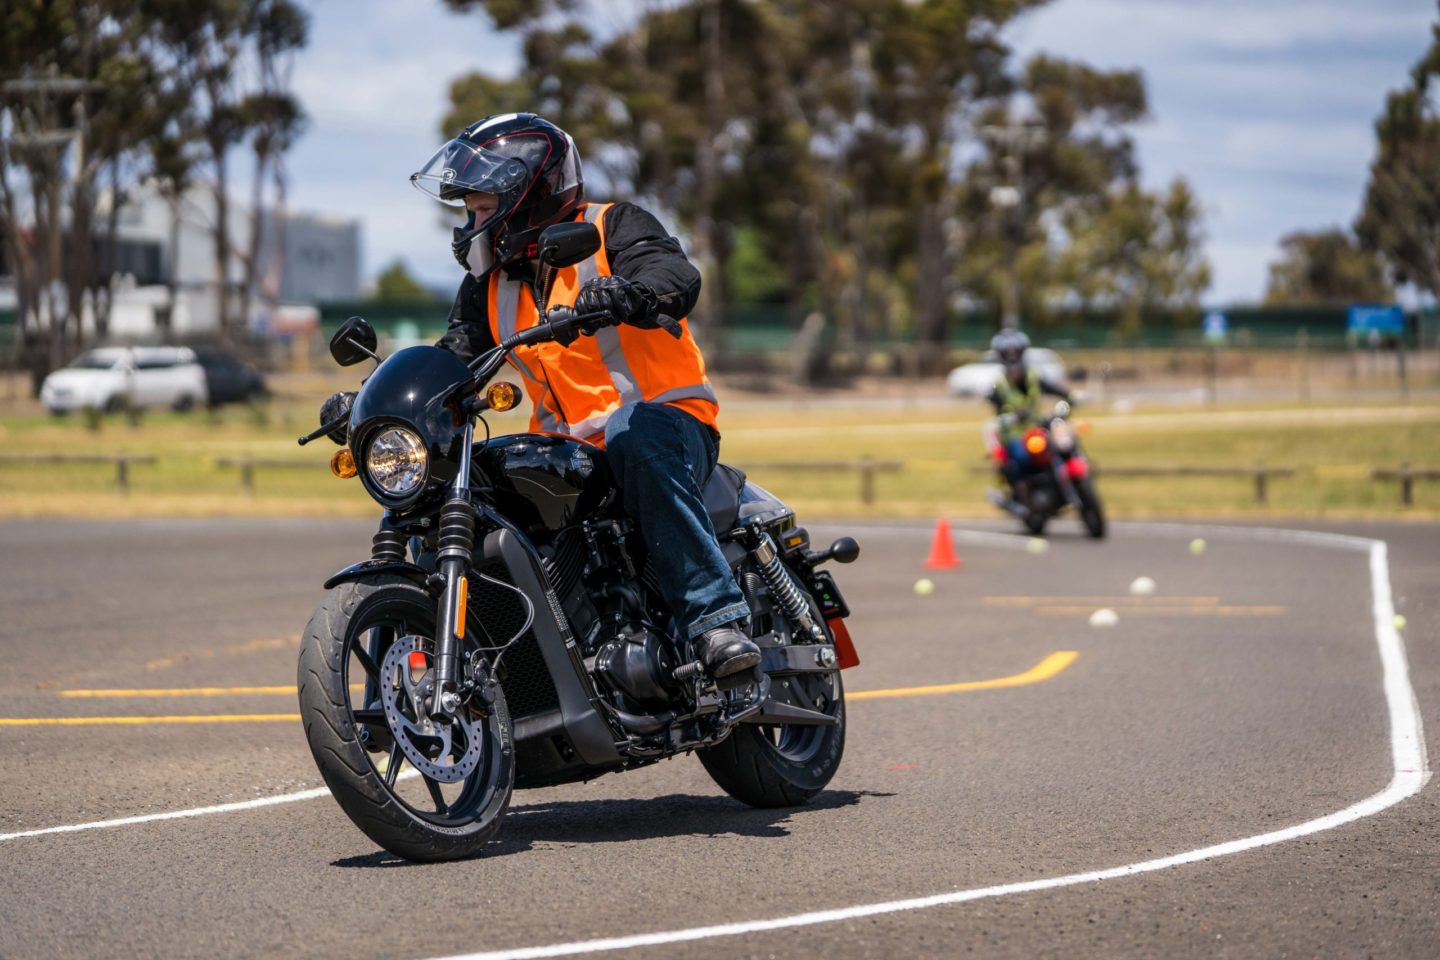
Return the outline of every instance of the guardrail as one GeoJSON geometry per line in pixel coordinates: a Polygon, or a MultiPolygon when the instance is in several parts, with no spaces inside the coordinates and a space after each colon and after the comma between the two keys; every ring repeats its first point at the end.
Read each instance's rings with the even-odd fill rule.
{"type": "Polygon", "coordinates": [[[1400,480],[1400,498],[1403,506],[1412,506],[1414,502],[1413,487],[1415,479],[1435,480],[1440,478],[1440,467],[1423,467],[1415,468],[1406,462],[1397,469],[1391,468],[1373,468],[1370,474],[1372,481],[1389,480],[1400,480]]]}
{"type": "Polygon", "coordinates": [[[1255,503],[1263,505],[1268,503],[1268,486],[1270,477],[1293,477],[1297,471],[1295,467],[1274,467],[1257,464],[1252,467],[1218,467],[1187,465],[1094,466],[1095,474],[1102,476],[1129,476],[1134,477],[1157,476],[1172,476],[1251,477],[1253,482],[1255,503]]]}
{"type": "Polygon", "coordinates": [[[311,460],[293,460],[246,457],[226,457],[216,459],[216,466],[223,468],[239,468],[242,493],[246,496],[253,496],[255,489],[255,470],[260,469],[303,469],[316,470],[323,465],[324,461],[311,460]]]}
{"type": "Polygon", "coordinates": [[[0,463],[18,463],[33,464],[56,463],[91,464],[114,464],[116,471],[115,484],[117,493],[129,494],[129,469],[131,464],[152,465],[156,463],[155,455],[109,454],[32,453],[0,453],[0,463]]]}
{"type": "Polygon", "coordinates": [[[875,502],[875,474],[881,472],[894,473],[904,469],[904,462],[897,460],[877,460],[866,456],[852,461],[788,461],[754,462],[735,465],[748,472],[775,470],[816,472],[858,471],[860,475],[860,499],[866,506],[875,502]]]}
{"type": "MultiPolygon", "coordinates": [[[[1165,477],[1204,476],[1225,477],[1248,476],[1253,479],[1256,504],[1268,504],[1269,477],[1292,477],[1298,472],[1296,467],[1275,467],[1258,464],[1252,467],[1212,467],[1200,465],[1101,465],[1092,462],[1092,471],[1098,476],[1144,477],[1149,476],[1165,477]]],[[[971,473],[994,473],[998,469],[992,464],[973,464],[969,469],[971,473]]]]}

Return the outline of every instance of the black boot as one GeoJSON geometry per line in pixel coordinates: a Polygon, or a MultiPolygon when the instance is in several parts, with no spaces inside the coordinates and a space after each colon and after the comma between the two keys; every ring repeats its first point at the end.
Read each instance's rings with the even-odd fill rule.
{"type": "Polygon", "coordinates": [[[754,667],[760,663],[762,658],[759,648],[741,627],[741,622],[737,621],[706,630],[693,641],[698,657],[711,677],[718,679],[730,676],[754,667]]]}

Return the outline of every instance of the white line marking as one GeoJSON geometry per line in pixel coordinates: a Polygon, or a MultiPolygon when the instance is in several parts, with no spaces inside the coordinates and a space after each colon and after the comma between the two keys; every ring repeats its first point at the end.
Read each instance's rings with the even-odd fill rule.
{"type": "MultiPolygon", "coordinates": [[[[141,815],[102,821],[34,829],[0,835],[0,842],[43,835],[78,832],[160,821],[244,811],[313,799],[331,795],[328,787],[319,787],[287,794],[277,795],[251,800],[183,810],[141,815]]],[[[397,780],[403,780],[418,776],[418,772],[411,768],[398,773],[397,780]]]]}
{"type": "MultiPolygon", "coordinates": [[[[1418,704],[1410,681],[1404,645],[1393,624],[1394,611],[1388,569],[1388,546],[1382,541],[1322,533],[1242,528],[1241,539],[1266,539],[1368,551],[1376,636],[1383,672],[1383,687],[1389,713],[1393,772],[1389,785],[1383,791],[1337,812],[1282,829],[1161,858],[1084,873],[945,893],[927,897],[860,905],[763,920],[452,956],[443,960],[533,960],[679,943],[835,922],[1123,878],[1244,852],[1338,827],[1380,812],[1416,794],[1429,778],[1418,704]]],[[[1235,529],[1164,525],[1173,529],[1228,534],[1235,529]]]]}
{"type": "Polygon", "coordinates": [[[288,794],[278,795],[252,800],[184,810],[134,816],[103,821],[43,828],[4,834],[0,834],[0,841],[5,841],[50,834],[66,833],[109,828],[151,822],[241,811],[311,799],[329,795],[330,791],[323,787],[288,794]]]}

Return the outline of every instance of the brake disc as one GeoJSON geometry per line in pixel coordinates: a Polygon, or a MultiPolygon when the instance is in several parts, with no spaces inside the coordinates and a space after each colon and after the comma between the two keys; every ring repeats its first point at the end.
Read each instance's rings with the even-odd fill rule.
{"type": "Polygon", "coordinates": [[[426,777],[439,782],[451,783],[463,780],[475,769],[481,757],[484,732],[481,725],[464,704],[450,720],[430,718],[419,690],[433,664],[431,655],[425,652],[425,670],[416,676],[410,662],[410,653],[418,651],[417,636],[404,636],[396,639],[385,656],[380,671],[380,689],[383,708],[389,728],[407,760],[426,777]],[[463,739],[463,748],[456,743],[463,739]]]}

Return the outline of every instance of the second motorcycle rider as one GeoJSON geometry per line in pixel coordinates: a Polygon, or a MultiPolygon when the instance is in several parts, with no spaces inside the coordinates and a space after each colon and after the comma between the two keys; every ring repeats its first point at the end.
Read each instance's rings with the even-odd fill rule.
{"type": "Polygon", "coordinates": [[[523,113],[485,117],[443,146],[411,180],[419,189],[449,204],[464,203],[469,217],[454,233],[454,254],[466,271],[439,346],[468,361],[514,333],[536,325],[545,311],[566,306],[581,314],[607,310],[610,320],[568,344],[546,343],[517,349],[511,358],[533,403],[531,432],[563,433],[604,447],[629,514],[634,518],[653,559],[660,587],[676,620],[676,634],[691,640],[695,655],[715,678],[731,676],[759,665],[762,656],[743,625],[749,609],[723,556],[700,492],[719,459],[718,402],[706,375],[703,357],[684,318],[697,301],[701,279],[679,244],[649,212],[631,203],[585,204],[580,157],[571,136],[540,117],[523,113]],[[581,218],[599,228],[603,246],[589,260],[562,270],[537,269],[537,240],[545,226],[581,218]]]}

